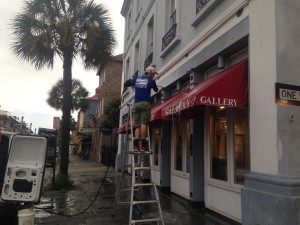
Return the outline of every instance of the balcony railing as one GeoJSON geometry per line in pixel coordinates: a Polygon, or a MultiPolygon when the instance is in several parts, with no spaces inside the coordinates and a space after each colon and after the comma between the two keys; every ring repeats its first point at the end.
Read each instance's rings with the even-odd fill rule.
{"type": "Polygon", "coordinates": [[[150,53],[150,54],[146,59],[144,63],[144,69],[145,69],[152,64],[153,60],[153,52],[150,53]]]}
{"type": "Polygon", "coordinates": [[[162,51],[168,46],[175,37],[176,35],[176,30],[177,24],[174,24],[164,37],[163,36],[162,43],[162,51]]]}
{"type": "Polygon", "coordinates": [[[196,0],[196,15],[207,3],[211,0],[196,0]]]}

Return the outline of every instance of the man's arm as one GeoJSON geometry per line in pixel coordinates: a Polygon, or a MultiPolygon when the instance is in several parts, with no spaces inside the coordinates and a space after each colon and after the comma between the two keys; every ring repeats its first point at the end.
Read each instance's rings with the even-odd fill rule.
{"type": "Polygon", "coordinates": [[[158,88],[156,82],[154,80],[153,90],[156,92],[158,92],[158,88]]]}
{"type": "Polygon", "coordinates": [[[128,79],[124,84],[125,89],[126,88],[132,86],[131,83],[132,79],[128,79]]]}

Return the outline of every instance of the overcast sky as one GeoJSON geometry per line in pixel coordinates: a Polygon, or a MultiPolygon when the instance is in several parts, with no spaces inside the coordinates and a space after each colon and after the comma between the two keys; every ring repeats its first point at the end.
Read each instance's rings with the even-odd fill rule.
{"type": "MultiPolygon", "coordinates": [[[[11,51],[10,46],[12,40],[10,24],[12,19],[16,13],[21,12],[23,0],[6,1],[5,6],[0,15],[0,64],[1,68],[0,77],[0,110],[9,111],[12,116],[24,117],[24,121],[29,124],[32,123],[33,131],[39,127],[52,128],[53,117],[57,116],[60,117],[62,113],[53,109],[47,105],[46,100],[48,91],[56,81],[62,77],[63,70],[61,61],[56,59],[53,70],[45,68],[37,71],[34,67],[27,63],[19,60],[11,51]]],[[[120,13],[123,2],[123,0],[93,0],[97,4],[102,3],[110,12],[114,29],[117,37],[118,45],[114,53],[115,55],[123,53],[124,19],[120,13]]],[[[85,71],[79,62],[74,61],[73,66],[73,78],[77,78],[82,82],[84,87],[90,92],[89,96],[94,95],[98,82],[98,77],[95,70],[85,71]]]]}

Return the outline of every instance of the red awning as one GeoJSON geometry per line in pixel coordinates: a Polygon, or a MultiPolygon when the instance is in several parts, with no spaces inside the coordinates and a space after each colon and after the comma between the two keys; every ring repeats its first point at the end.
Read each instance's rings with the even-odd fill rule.
{"type": "Polygon", "coordinates": [[[247,107],[248,101],[248,60],[245,60],[205,80],[197,85],[191,90],[163,108],[161,110],[161,117],[167,117],[173,115],[186,109],[188,109],[196,105],[210,105],[215,106],[236,107],[240,108],[247,107]]]}
{"type": "Polygon", "coordinates": [[[172,97],[160,104],[154,106],[151,110],[151,116],[150,121],[160,120],[163,119],[162,116],[162,109],[175,101],[181,97],[187,92],[190,90],[185,90],[172,97]]]}

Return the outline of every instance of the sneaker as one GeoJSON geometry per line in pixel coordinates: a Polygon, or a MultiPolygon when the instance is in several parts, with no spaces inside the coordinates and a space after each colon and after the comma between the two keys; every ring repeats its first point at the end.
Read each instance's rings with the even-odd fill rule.
{"type": "Polygon", "coordinates": [[[134,146],[134,150],[132,151],[136,152],[140,151],[140,150],[139,146],[134,146]]]}

